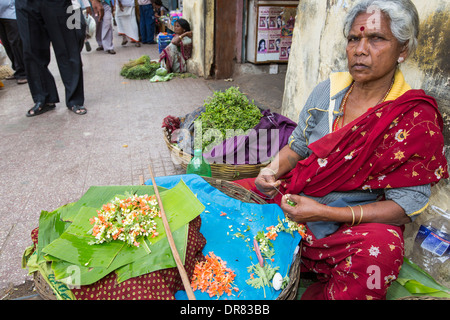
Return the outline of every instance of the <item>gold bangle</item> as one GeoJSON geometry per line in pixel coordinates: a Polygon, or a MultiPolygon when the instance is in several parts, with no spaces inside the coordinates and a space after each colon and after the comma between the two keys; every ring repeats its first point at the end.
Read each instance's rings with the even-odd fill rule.
{"type": "Polygon", "coordinates": [[[347,206],[351,209],[352,215],[352,224],[350,225],[347,224],[347,226],[352,227],[354,225],[355,219],[355,214],[353,208],[351,206],[347,206]]]}
{"type": "Polygon", "coordinates": [[[363,217],[363,207],[360,205],[358,205],[360,208],[361,209],[360,216],[359,220],[357,224],[358,226],[361,222],[363,217]]]}

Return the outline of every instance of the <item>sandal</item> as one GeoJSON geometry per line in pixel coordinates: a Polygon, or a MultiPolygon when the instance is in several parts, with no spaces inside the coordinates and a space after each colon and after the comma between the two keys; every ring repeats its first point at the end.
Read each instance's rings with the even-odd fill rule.
{"type": "Polygon", "coordinates": [[[76,114],[79,115],[83,115],[87,113],[87,109],[83,106],[73,105],[75,106],[69,107],[69,111],[70,110],[76,114]]]}
{"type": "Polygon", "coordinates": [[[55,108],[56,107],[55,104],[44,104],[40,102],[39,102],[35,104],[33,108],[29,109],[26,115],[27,117],[31,117],[39,115],[51,110],[55,108]]]}

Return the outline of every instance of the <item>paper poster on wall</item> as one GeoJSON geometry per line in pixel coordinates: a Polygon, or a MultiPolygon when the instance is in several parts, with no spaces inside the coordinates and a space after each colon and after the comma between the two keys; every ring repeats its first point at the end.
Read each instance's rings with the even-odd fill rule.
{"type": "Polygon", "coordinates": [[[292,38],[282,38],[282,40],[280,44],[280,60],[288,60],[289,58],[291,47],[292,42],[292,38]]]}
{"type": "Polygon", "coordinates": [[[258,10],[257,47],[257,62],[272,61],[287,61],[289,57],[293,31],[295,23],[296,7],[266,6],[259,6],[258,10]]]}
{"type": "Polygon", "coordinates": [[[268,34],[266,33],[261,33],[260,37],[258,39],[257,53],[260,54],[266,54],[268,51],[267,47],[268,45],[268,34]]]}

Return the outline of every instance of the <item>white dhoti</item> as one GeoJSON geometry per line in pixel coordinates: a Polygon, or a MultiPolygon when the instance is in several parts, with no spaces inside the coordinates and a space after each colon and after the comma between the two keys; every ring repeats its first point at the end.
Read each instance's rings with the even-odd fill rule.
{"type": "Polygon", "coordinates": [[[132,41],[139,42],[139,32],[137,23],[136,19],[135,8],[134,6],[124,6],[122,12],[117,6],[115,12],[115,16],[119,35],[125,35],[131,39],[132,41]]]}

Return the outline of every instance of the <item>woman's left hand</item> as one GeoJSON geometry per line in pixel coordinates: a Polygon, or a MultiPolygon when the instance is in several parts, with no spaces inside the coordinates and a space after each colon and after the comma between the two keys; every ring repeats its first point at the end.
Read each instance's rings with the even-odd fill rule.
{"type": "Polygon", "coordinates": [[[324,220],[320,214],[323,210],[325,206],[314,200],[307,197],[296,195],[286,195],[282,197],[280,207],[284,212],[286,217],[295,222],[300,223],[324,220]],[[287,199],[295,202],[295,206],[291,206],[291,205],[287,203],[287,199]]]}

